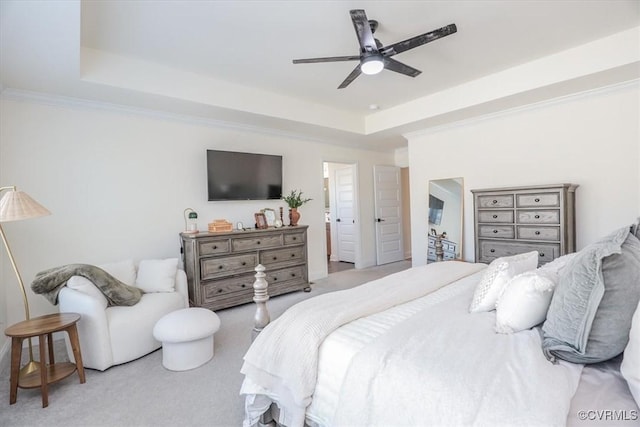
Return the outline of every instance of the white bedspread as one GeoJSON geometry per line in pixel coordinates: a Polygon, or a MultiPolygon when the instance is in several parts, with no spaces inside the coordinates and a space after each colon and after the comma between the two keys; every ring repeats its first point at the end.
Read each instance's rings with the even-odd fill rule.
{"type": "Polygon", "coordinates": [[[459,279],[470,275],[486,267],[486,265],[450,261],[406,270],[351,289],[322,295],[302,302],[291,308],[264,329],[252,345],[245,356],[241,372],[246,376],[240,393],[247,395],[245,425],[253,425],[261,413],[267,409],[272,400],[278,401],[281,409],[279,422],[290,427],[303,425],[306,408],[310,403],[316,381],[318,350],[325,337],[337,328],[351,321],[421,297],[459,279]]]}
{"type": "Polygon", "coordinates": [[[538,329],[511,334],[498,334],[494,333],[495,313],[467,313],[474,286],[467,286],[451,298],[430,306],[396,325],[364,347],[351,361],[343,381],[335,415],[328,425],[353,426],[413,426],[418,425],[445,426],[565,426],[571,401],[579,382],[582,366],[568,363],[551,364],[542,354],[538,329]]]}

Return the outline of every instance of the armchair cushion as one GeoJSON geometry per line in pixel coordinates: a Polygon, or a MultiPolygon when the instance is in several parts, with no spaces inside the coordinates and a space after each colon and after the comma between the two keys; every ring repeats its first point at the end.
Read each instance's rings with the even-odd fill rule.
{"type": "Polygon", "coordinates": [[[174,292],[175,288],[175,280],[178,262],[178,258],[173,258],[162,260],[145,260],[141,261],[138,267],[138,273],[136,278],[135,285],[146,293],[161,292],[174,292]]]}
{"type": "Polygon", "coordinates": [[[117,262],[104,264],[97,266],[105,271],[125,284],[133,286],[136,280],[136,269],[133,260],[129,259],[124,261],[117,262]]]}

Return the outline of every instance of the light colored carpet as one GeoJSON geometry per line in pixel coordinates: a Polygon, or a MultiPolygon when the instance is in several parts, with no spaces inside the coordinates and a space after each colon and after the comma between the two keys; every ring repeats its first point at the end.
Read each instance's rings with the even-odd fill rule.
{"type": "MultiPolygon", "coordinates": [[[[42,409],[40,389],[18,389],[17,403],[9,406],[9,373],[6,367],[0,375],[0,426],[48,426],[52,427],[137,426],[241,426],[243,417],[243,399],[238,395],[243,378],[240,372],[243,356],[249,346],[255,305],[248,304],[216,312],[221,320],[221,328],[215,335],[215,354],[212,360],[200,368],[182,372],[174,372],[163,369],[161,349],[138,360],[110,368],[104,372],[86,369],[86,384],[79,384],[77,373],[49,387],[49,407],[42,409]]],[[[410,262],[404,261],[366,269],[341,271],[314,283],[310,293],[297,292],[272,298],[268,304],[272,320],[277,318],[282,312],[295,303],[322,293],[348,288],[410,267],[410,262]]],[[[56,341],[57,360],[67,359],[63,341],[56,341]]]]}

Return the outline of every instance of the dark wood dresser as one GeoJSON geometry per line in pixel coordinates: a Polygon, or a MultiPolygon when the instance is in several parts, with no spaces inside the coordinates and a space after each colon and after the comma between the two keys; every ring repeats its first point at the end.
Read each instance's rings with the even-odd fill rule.
{"type": "Polygon", "coordinates": [[[190,305],[215,310],[252,302],[255,267],[261,263],[266,269],[269,296],[272,296],[308,288],[307,241],[307,226],[288,227],[214,233],[204,232],[193,234],[182,233],[183,259],[188,281],[190,305]]]}

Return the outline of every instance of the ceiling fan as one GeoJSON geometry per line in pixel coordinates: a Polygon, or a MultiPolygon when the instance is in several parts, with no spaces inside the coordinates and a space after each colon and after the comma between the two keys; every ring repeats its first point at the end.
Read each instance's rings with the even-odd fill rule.
{"type": "Polygon", "coordinates": [[[384,68],[415,78],[421,71],[390,58],[395,55],[457,32],[457,28],[454,23],[427,33],[384,47],[381,42],[373,37],[379,23],[374,20],[368,20],[364,10],[351,10],[350,14],[360,46],[360,54],[356,56],[344,56],[302,59],[294,59],[293,64],[348,61],[357,60],[361,61],[337,89],[345,88],[362,73],[370,75],[380,73],[384,68]]]}

